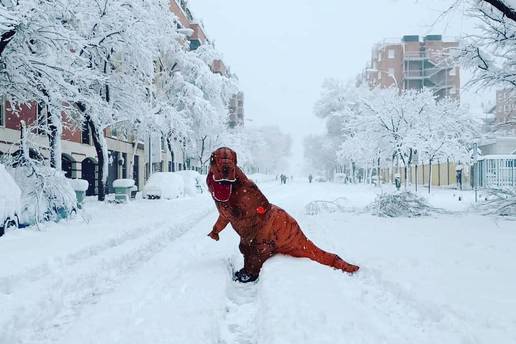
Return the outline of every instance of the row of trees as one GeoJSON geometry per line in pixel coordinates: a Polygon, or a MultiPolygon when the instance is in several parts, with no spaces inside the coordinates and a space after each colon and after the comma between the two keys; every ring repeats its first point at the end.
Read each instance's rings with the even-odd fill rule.
{"type": "MultiPolygon", "coordinates": [[[[0,90],[17,112],[20,104],[36,104],[46,111],[45,125],[37,130],[44,130],[49,138],[51,168],[60,169],[61,157],[60,138],[64,126],[78,130],[86,126],[91,131],[99,162],[99,199],[103,199],[107,175],[108,153],[103,130],[114,125],[134,141],[134,145],[152,132],[160,133],[171,147],[173,139],[185,140],[190,154],[197,153],[201,162],[205,162],[211,148],[207,145],[208,139],[224,131],[229,99],[238,89],[235,77],[211,73],[210,64],[219,56],[210,44],[205,44],[195,51],[188,50],[188,30],[180,29],[176,18],[169,8],[168,0],[24,0],[0,0],[0,90]]],[[[42,120],[34,124],[41,126],[42,120]]]]}
{"type": "MultiPolygon", "coordinates": [[[[476,133],[473,121],[469,118],[467,109],[460,105],[458,100],[452,98],[438,99],[429,89],[400,91],[396,88],[384,89],[372,89],[366,87],[331,79],[325,81],[321,97],[315,105],[315,115],[326,120],[328,129],[326,137],[310,137],[306,142],[308,156],[317,155],[318,150],[326,155],[333,154],[337,164],[368,168],[376,168],[396,166],[404,168],[406,182],[409,168],[416,164],[431,163],[439,159],[467,160],[470,155],[471,144],[476,133]],[[321,147],[315,150],[312,144],[317,144],[321,147]]],[[[326,164],[326,168],[336,168],[326,164]]]]}

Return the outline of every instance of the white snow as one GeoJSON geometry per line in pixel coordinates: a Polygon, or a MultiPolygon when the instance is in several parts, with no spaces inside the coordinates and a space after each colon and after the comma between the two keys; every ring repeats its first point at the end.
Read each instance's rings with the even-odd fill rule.
{"type": "Polygon", "coordinates": [[[143,191],[144,197],[157,197],[165,199],[172,199],[179,198],[184,196],[184,183],[183,178],[179,175],[173,172],[158,172],[151,175],[151,176],[145,185],[143,191]]]}
{"type": "Polygon", "coordinates": [[[214,204],[207,194],[176,200],[139,200],[120,206],[90,201],[81,216],[67,222],[44,224],[40,232],[33,229],[9,233],[0,239],[0,343],[288,343],[472,343],[514,343],[516,339],[516,278],[514,271],[516,233],[513,222],[494,217],[481,216],[471,212],[473,193],[436,189],[428,198],[429,204],[444,208],[450,212],[421,218],[381,218],[354,209],[362,209],[374,200],[377,193],[390,191],[394,188],[295,181],[284,186],[276,182],[259,185],[271,201],[287,210],[298,220],[307,236],[319,246],[363,267],[357,275],[350,276],[304,259],[277,256],[266,262],[257,284],[243,285],[230,281],[229,260],[239,269],[243,261],[238,250],[238,238],[230,227],[223,231],[219,243],[207,237],[217,216],[214,204]],[[304,214],[304,206],[314,200],[332,200],[345,197],[347,212],[321,213],[313,217],[304,214]]]}
{"type": "Polygon", "coordinates": [[[113,181],[113,187],[116,188],[131,188],[135,185],[135,181],[132,179],[117,179],[113,181]]]}
{"type": "Polygon", "coordinates": [[[89,185],[88,181],[84,179],[71,179],[70,182],[74,191],[80,191],[84,192],[88,190],[89,185]]]}

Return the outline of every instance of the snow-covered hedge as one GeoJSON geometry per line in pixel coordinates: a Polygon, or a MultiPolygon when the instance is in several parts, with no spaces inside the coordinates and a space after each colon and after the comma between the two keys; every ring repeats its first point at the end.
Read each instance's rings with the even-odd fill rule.
{"type": "Polygon", "coordinates": [[[394,193],[383,193],[378,195],[372,204],[370,204],[366,209],[374,215],[384,217],[410,217],[427,216],[434,212],[442,212],[442,210],[432,207],[425,198],[419,196],[419,195],[409,192],[399,192],[394,193]]]}
{"type": "Polygon", "coordinates": [[[487,215],[494,215],[503,216],[516,217],[516,188],[503,188],[501,189],[489,189],[485,191],[485,195],[483,195],[484,200],[478,207],[480,211],[487,215]]]}
{"type": "Polygon", "coordinates": [[[144,188],[143,193],[144,198],[152,199],[156,198],[167,199],[174,199],[179,198],[184,196],[184,192],[185,188],[183,178],[179,174],[172,172],[158,172],[151,175],[144,188]]]}

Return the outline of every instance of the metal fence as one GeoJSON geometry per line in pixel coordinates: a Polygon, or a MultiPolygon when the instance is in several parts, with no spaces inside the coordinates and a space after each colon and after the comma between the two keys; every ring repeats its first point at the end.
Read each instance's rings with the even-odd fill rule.
{"type": "Polygon", "coordinates": [[[516,155],[488,155],[480,158],[478,162],[479,180],[479,186],[491,188],[492,187],[516,187],[516,155]]]}

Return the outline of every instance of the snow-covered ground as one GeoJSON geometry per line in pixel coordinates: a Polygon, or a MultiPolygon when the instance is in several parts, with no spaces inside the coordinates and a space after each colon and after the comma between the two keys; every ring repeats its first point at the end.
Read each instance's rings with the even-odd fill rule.
{"type": "Polygon", "coordinates": [[[192,343],[372,343],[461,343],[515,343],[516,339],[516,280],[515,223],[503,219],[476,215],[468,210],[473,200],[472,192],[462,192],[463,201],[458,201],[459,194],[452,190],[435,190],[430,199],[432,205],[448,209],[450,213],[420,218],[379,218],[360,211],[374,199],[379,188],[323,183],[308,184],[299,180],[287,186],[265,181],[261,186],[271,201],[289,211],[300,223],[306,234],[321,247],[337,253],[345,259],[362,267],[358,274],[350,276],[306,260],[279,256],[267,261],[257,284],[241,285],[231,281],[229,262],[240,268],[242,260],[238,251],[238,238],[229,227],[222,234],[218,243],[206,237],[217,216],[213,203],[206,194],[179,200],[138,200],[126,205],[87,203],[83,214],[67,222],[46,225],[42,228],[8,233],[0,239],[0,343],[192,343]],[[354,211],[306,216],[304,206],[312,200],[332,200],[344,196],[354,211]]]}

